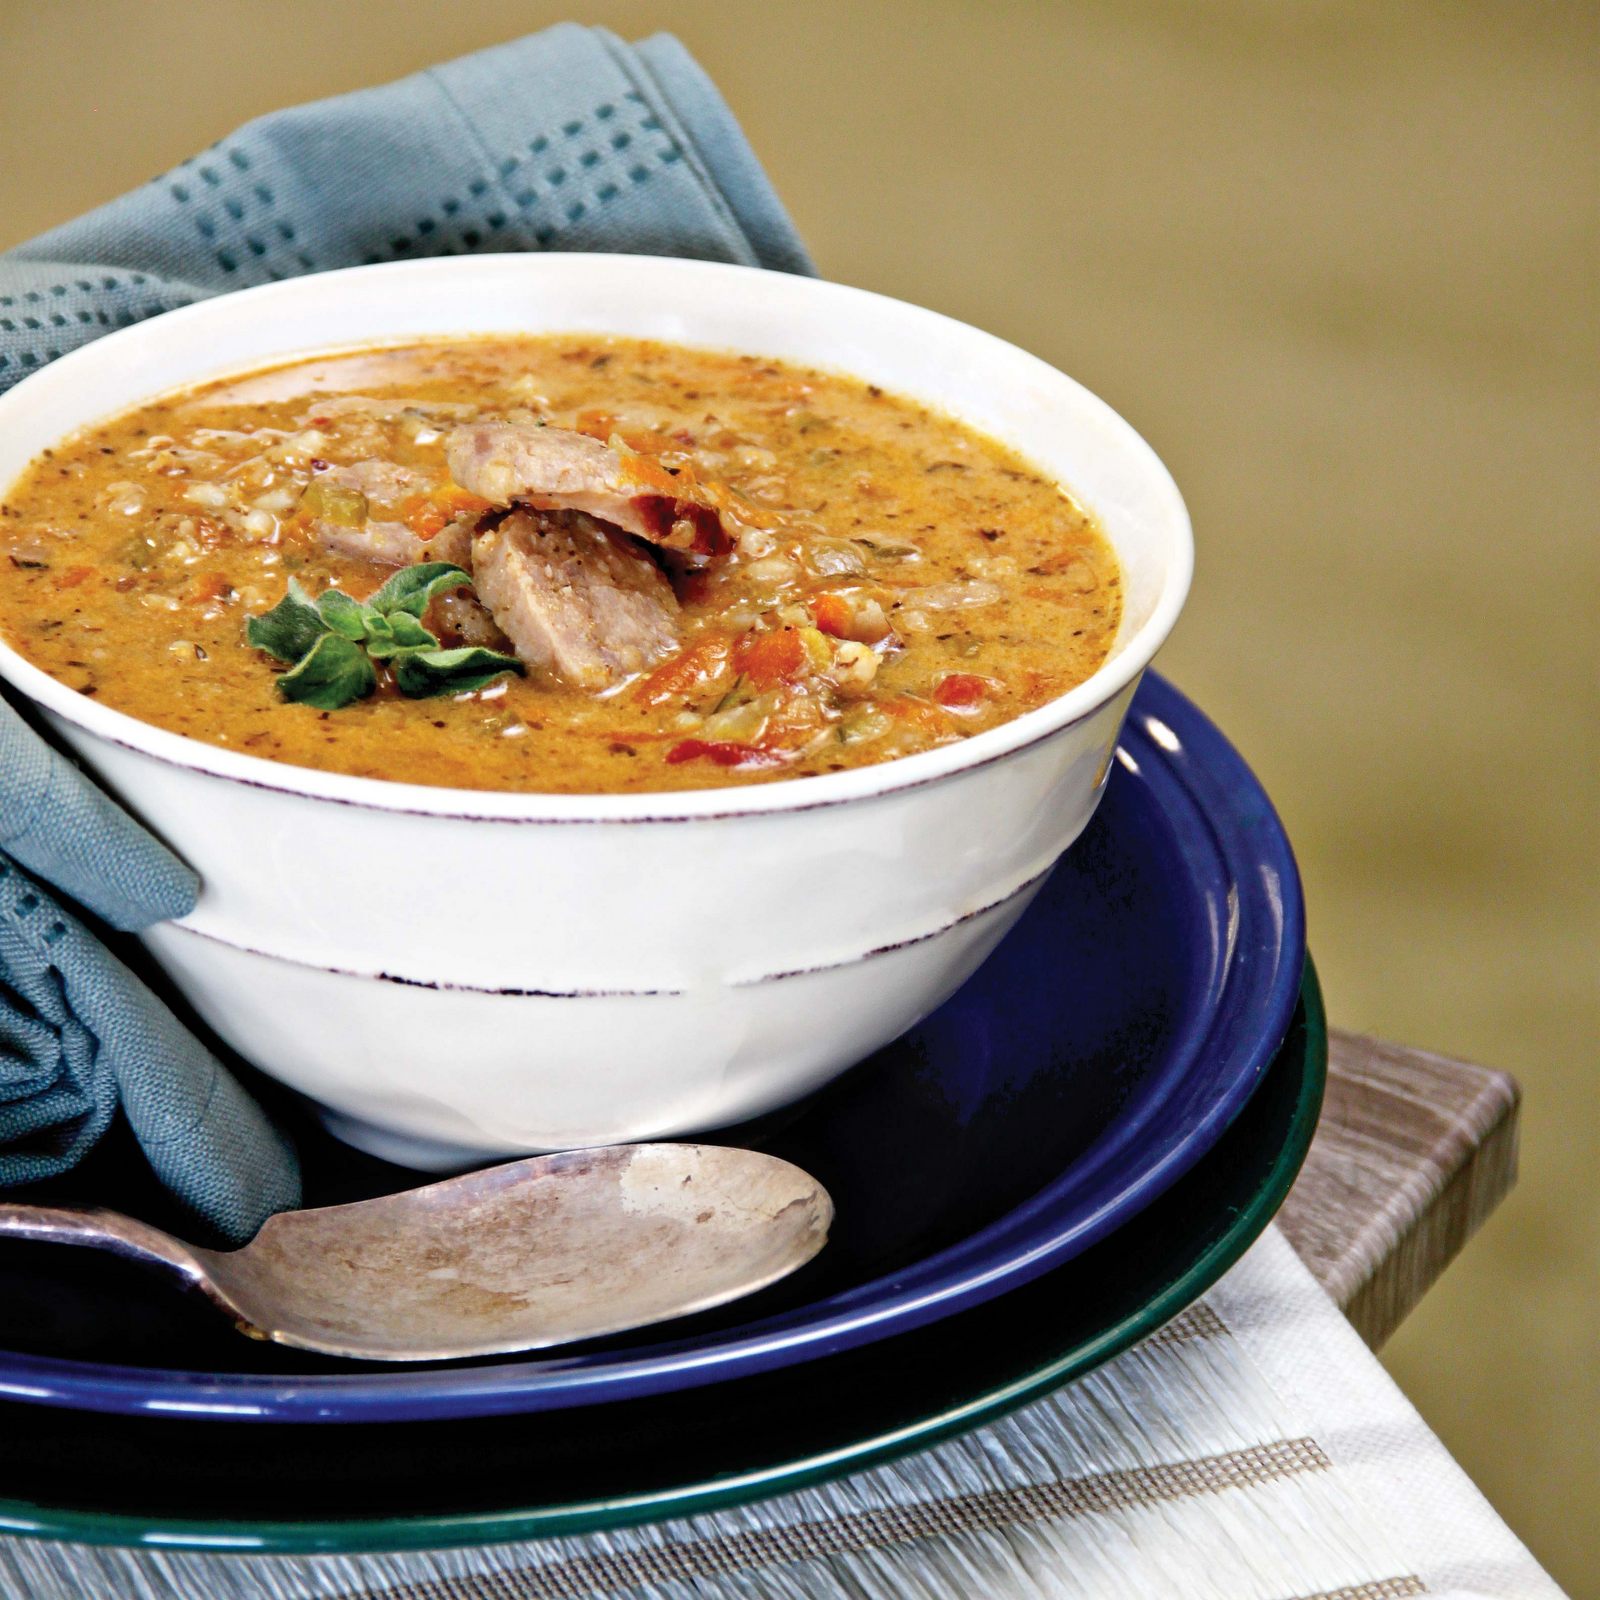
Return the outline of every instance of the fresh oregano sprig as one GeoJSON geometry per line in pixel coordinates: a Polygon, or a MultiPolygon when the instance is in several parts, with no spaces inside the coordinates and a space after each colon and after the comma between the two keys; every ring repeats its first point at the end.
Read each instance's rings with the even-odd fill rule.
{"type": "Polygon", "coordinates": [[[313,599],[291,577],[285,595],[271,611],[247,621],[246,641],[291,666],[277,681],[284,699],[324,710],[337,710],[373,693],[378,681],[377,662],[386,665],[401,693],[414,698],[475,691],[505,672],[523,673],[524,667],[517,658],[479,647],[445,648],[420,620],[434,596],[472,582],[469,573],[454,564],[433,561],[401,569],[364,602],[331,587],[313,599]]]}

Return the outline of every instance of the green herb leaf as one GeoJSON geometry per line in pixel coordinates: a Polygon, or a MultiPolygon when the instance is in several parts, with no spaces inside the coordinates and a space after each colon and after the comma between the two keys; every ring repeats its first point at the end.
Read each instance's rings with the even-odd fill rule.
{"type": "Polygon", "coordinates": [[[420,698],[449,693],[467,693],[482,688],[505,672],[523,673],[526,669],[517,658],[478,647],[463,647],[451,649],[423,649],[407,651],[396,656],[391,663],[397,685],[408,697],[420,698]]]}
{"type": "Polygon", "coordinates": [[[395,641],[402,647],[436,648],[439,644],[438,638],[411,615],[400,611],[387,618],[395,641]]]}
{"type": "Polygon", "coordinates": [[[362,641],[370,654],[380,657],[394,654],[397,647],[394,641],[393,632],[388,619],[375,612],[367,612],[364,621],[364,633],[362,641]]]}
{"type": "Polygon", "coordinates": [[[376,686],[375,669],[361,645],[337,633],[324,632],[295,667],[278,678],[278,687],[285,699],[323,710],[336,710],[370,694],[376,686]]]}
{"type": "Polygon", "coordinates": [[[373,615],[369,618],[366,640],[369,655],[376,660],[390,659],[407,650],[436,648],[439,644],[438,638],[410,613],[398,611],[387,616],[373,615]]]}
{"type": "Polygon", "coordinates": [[[315,601],[317,611],[330,630],[358,643],[365,638],[368,630],[369,614],[368,608],[336,588],[328,588],[315,601]]]}
{"type": "Polygon", "coordinates": [[[339,709],[373,692],[379,679],[374,663],[388,663],[400,692],[414,698],[478,690],[506,672],[523,673],[523,664],[514,657],[479,648],[444,649],[419,619],[435,594],[472,583],[469,573],[451,563],[423,563],[396,573],[365,603],[330,587],[313,602],[293,578],[284,597],[273,610],[247,623],[248,643],[294,665],[277,680],[284,699],[326,710],[339,709]]]}
{"type": "Polygon", "coordinates": [[[248,620],[245,635],[250,645],[286,662],[298,662],[328,631],[330,625],[296,580],[291,579],[283,599],[269,612],[248,620]]]}
{"type": "Polygon", "coordinates": [[[461,567],[445,562],[425,562],[401,569],[365,602],[371,610],[382,615],[404,612],[420,619],[430,602],[437,594],[471,583],[471,576],[461,567]]]}

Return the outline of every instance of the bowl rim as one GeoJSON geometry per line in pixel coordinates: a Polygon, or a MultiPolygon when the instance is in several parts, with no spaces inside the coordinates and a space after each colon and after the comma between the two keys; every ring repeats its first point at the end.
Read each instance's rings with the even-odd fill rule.
{"type": "MultiPolygon", "coordinates": [[[[481,254],[373,264],[310,274],[214,296],[114,331],[35,371],[0,396],[0,420],[29,402],[41,384],[61,384],[128,349],[189,322],[270,314],[273,303],[328,289],[358,293],[372,275],[416,277],[422,294],[431,279],[459,276],[488,265],[515,263],[518,270],[589,273],[631,268],[704,279],[707,291],[721,278],[760,276],[787,292],[811,295],[843,305],[882,304],[926,326],[928,337],[988,347],[1055,388],[1064,386],[1141,465],[1171,527],[1174,544],[1154,609],[1089,678],[1044,705],[951,745],[839,772],[695,789],[579,794],[453,788],[342,774],[232,751],[155,725],[83,696],[23,657],[0,634],[0,675],[36,705],[106,743],[204,776],[314,801],[451,820],[541,823],[703,820],[805,811],[883,797],[964,775],[1027,750],[1097,712],[1136,682],[1176,623],[1193,579],[1193,529],[1180,492],[1162,460],[1131,424],[1085,386],[1022,348],[939,312],[855,286],[735,264],[670,257],[574,252],[481,254]]],[[[209,371],[199,381],[209,382],[335,350],[377,348],[427,336],[407,335],[316,345],[209,371]]],[[[151,392],[148,400],[187,387],[182,384],[151,392]]],[[[682,339],[690,348],[719,348],[682,339]]]]}

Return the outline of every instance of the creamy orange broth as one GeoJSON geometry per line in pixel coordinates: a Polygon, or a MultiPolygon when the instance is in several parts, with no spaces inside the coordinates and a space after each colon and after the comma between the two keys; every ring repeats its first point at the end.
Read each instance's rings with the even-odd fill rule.
{"type": "Polygon", "coordinates": [[[368,777],[467,788],[563,793],[682,789],[839,771],[958,741],[1040,705],[1086,678],[1106,658],[1121,615],[1119,568],[1103,535],[1066,489],[996,442],[947,416],[850,378],[759,358],[622,339],[566,336],[439,341],[313,358],[161,399],[78,435],[37,460],[0,507],[0,633],[28,659],[81,693],[170,731],[274,760],[368,777]],[[388,509],[426,537],[461,506],[451,498],[442,437],[461,419],[536,420],[614,440],[721,486],[739,512],[736,549],[700,567],[669,567],[680,604],[681,651],[597,697],[536,671],[457,696],[409,700],[383,680],[372,696],[332,712],[284,702],[276,684],[283,665],[247,645],[244,622],[277,603],[291,574],[313,595],[332,583],[359,599],[393,570],[325,550],[307,535],[302,497],[318,469],[378,457],[419,471],[436,492],[388,509]],[[340,410],[341,395],[381,402],[340,410]]]}

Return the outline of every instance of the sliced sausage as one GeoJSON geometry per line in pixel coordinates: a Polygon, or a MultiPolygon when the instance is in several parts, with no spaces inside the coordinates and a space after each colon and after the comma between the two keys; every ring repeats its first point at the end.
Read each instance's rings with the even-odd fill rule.
{"type": "Polygon", "coordinates": [[[476,592],[523,661],[532,669],[549,671],[584,691],[598,692],[659,662],[678,648],[677,601],[661,569],[630,538],[583,514],[517,511],[475,535],[473,553],[476,592]]]}
{"type": "Polygon", "coordinates": [[[650,456],[624,452],[578,432],[534,423],[485,422],[458,427],[449,438],[447,452],[451,475],[461,488],[501,506],[524,504],[538,509],[579,511],[610,523],[628,533],[670,549],[701,555],[719,554],[730,544],[713,491],[686,471],[675,473],[650,456]]]}

